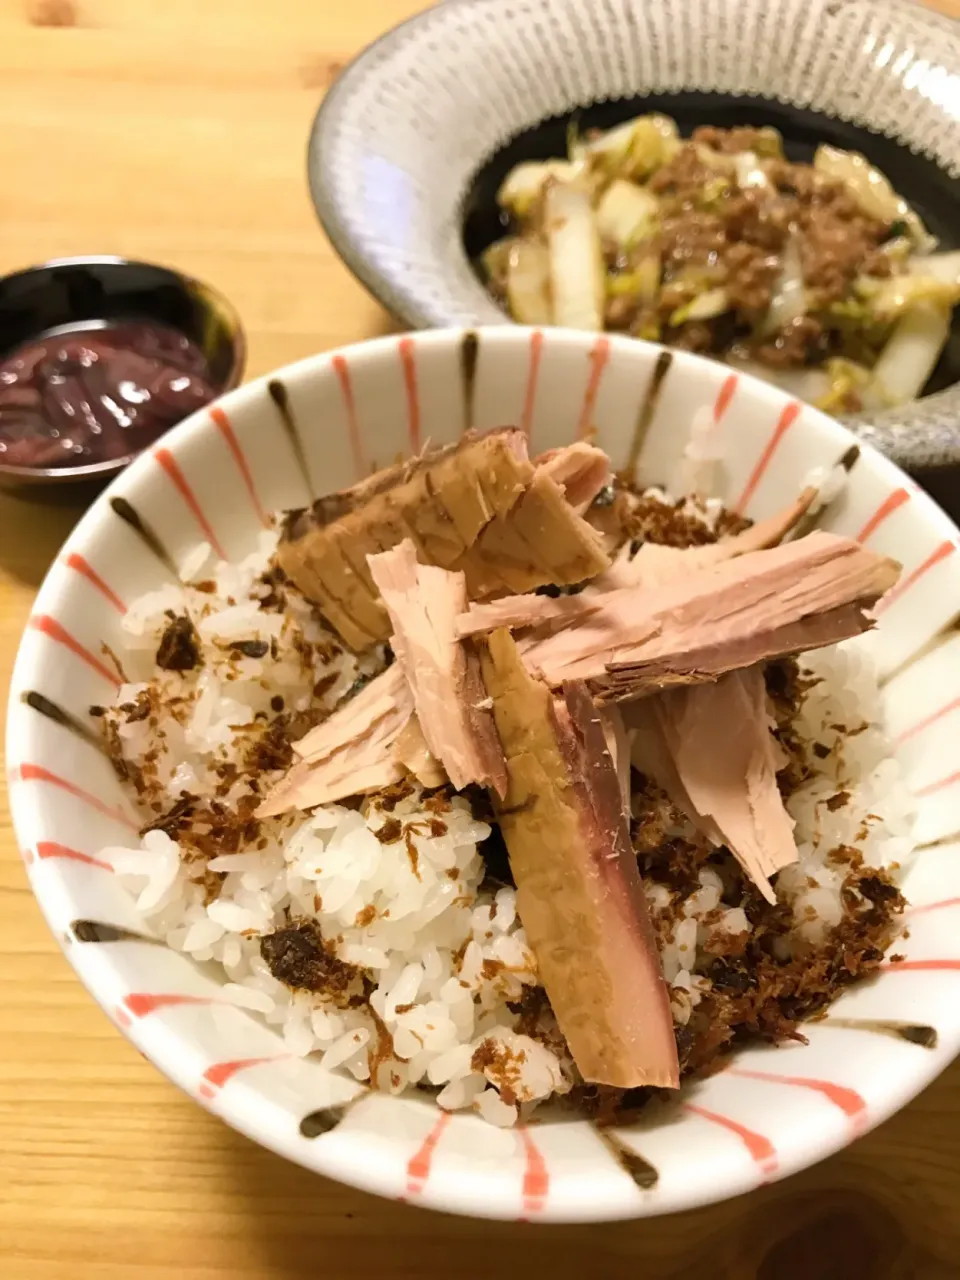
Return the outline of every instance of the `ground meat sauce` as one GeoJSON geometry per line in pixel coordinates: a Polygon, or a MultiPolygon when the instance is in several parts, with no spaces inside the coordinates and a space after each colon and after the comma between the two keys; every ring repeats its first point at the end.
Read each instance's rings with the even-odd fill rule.
{"type": "Polygon", "coordinates": [[[782,138],[775,129],[699,127],[685,141],[666,117],[642,116],[609,132],[592,130],[571,145],[572,170],[535,188],[537,163],[511,171],[497,196],[510,233],[485,249],[481,265],[488,289],[498,304],[524,323],[573,323],[568,302],[559,303],[550,281],[564,266],[552,260],[551,240],[543,214],[551,181],[572,185],[588,195],[601,249],[603,304],[578,313],[598,327],[705,354],[757,373],[830,411],[854,411],[900,393],[872,381],[871,373],[894,328],[895,310],[889,290],[883,307],[873,303],[887,277],[908,274],[910,252],[927,253],[925,229],[906,220],[907,208],[892,192],[866,205],[853,175],[847,182],[837,149],[818,149],[812,163],[796,163],[785,157],[782,138]],[[521,269],[515,246],[539,245],[550,270],[540,270],[532,256],[521,269]],[[798,370],[818,372],[800,380],[798,370]]]}
{"type": "MultiPolygon", "coordinates": [[[[842,299],[857,274],[889,275],[889,259],[877,250],[890,233],[888,224],[865,216],[843,184],[829,180],[809,166],[777,159],[764,162],[770,187],[743,189],[704,160],[700,147],[725,155],[763,147],[762,130],[699,128],[648,184],[665,209],[658,245],[664,282],[655,307],[645,309],[628,296],[611,298],[605,318],[607,327],[662,340],[670,345],[710,354],[731,354],[781,368],[820,362],[832,353],[832,338],[815,315],[804,315],[775,333],[757,337],[757,327],[769,308],[781,268],[781,255],[789,237],[797,244],[812,313],[842,299]],[[732,308],[714,319],[674,323],[676,312],[697,293],[722,286],[727,292],[732,308]]],[[[628,272],[636,265],[626,260],[620,266],[628,272]]]]}
{"type": "Polygon", "coordinates": [[[89,330],[64,332],[19,346],[0,363],[0,463],[29,468],[71,467],[124,458],[144,448],[170,427],[216,397],[205,356],[193,342],[169,326],[147,321],[128,321],[89,330]]]}

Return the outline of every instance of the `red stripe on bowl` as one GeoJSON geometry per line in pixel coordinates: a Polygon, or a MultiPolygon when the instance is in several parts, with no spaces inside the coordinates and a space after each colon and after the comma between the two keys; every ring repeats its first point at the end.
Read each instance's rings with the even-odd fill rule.
{"type": "Polygon", "coordinates": [[[122,1002],[127,1011],[135,1017],[144,1017],[161,1009],[183,1005],[205,1005],[215,1003],[227,1003],[217,996],[198,996],[175,993],[146,993],[138,992],[126,995],[122,1002]]]}
{"type": "Polygon", "coordinates": [[[894,737],[894,744],[900,745],[917,735],[950,713],[960,708],[960,698],[955,698],[950,701],[920,720],[894,737]]]}
{"type": "Polygon", "coordinates": [[[400,339],[398,345],[407,400],[408,416],[408,435],[412,454],[417,454],[421,451],[420,410],[417,382],[414,341],[409,336],[400,339]]]}
{"type": "Polygon", "coordinates": [[[952,897],[925,904],[908,906],[905,914],[911,917],[917,915],[931,912],[942,909],[960,906],[960,897],[952,897]]]}
{"type": "Polygon", "coordinates": [[[589,355],[591,367],[576,430],[576,440],[583,440],[589,436],[591,429],[591,422],[599,389],[605,369],[610,357],[610,339],[604,336],[597,340],[589,355]]]}
{"type": "Polygon", "coordinates": [[[218,558],[223,559],[227,557],[182,470],[170,450],[160,447],[154,450],[154,457],[176,488],[193,515],[205,538],[210,544],[218,558]]]}
{"type": "Polygon", "coordinates": [[[211,406],[210,415],[232,455],[243,480],[258,519],[265,528],[272,528],[271,522],[261,504],[249,465],[226,413],[218,406],[211,406]]]}
{"type": "Polygon", "coordinates": [[[898,488],[888,495],[874,513],[866,522],[856,536],[856,541],[862,543],[866,541],[888,517],[900,507],[909,501],[911,495],[906,488],[898,488]]]}
{"type": "Polygon", "coordinates": [[[332,361],[332,365],[338,379],[346,413],[355,480],[360,481],[368,474],[368,466],[364,451],[362,437],[359,427],[349,367],[346,358],[342,355],[335,355],[332,361]]]}
{"type": "Polygon", "coordinates": [[[914,790],[914,796],[917,798],[923,798],[937,793],[960,782],[960,771],[958,771],[934,781],[914,790]]]}
{"type": "Polygon", "coordinates": [[[922,959],[914,960],[890,961],[883,965],[882,969],[889,972],[896,971],[933,972],[940,971],[960,971],[960,959],[922,959]]]}
{"type": "Polygon", "coordinates": [[[683,1103],[685,1110],[702,1118],[723,1127],[736,1134],[743,1142],[752,1157],[766,1176],[775,1172],[778,1162],[776,1150],[768,1138],[749,1129],[728,1117],[691,1103],[683,1103]]]}
{"type": "Polygon", "coordinates": [[[38,860],[59,859],[71,860],[113,873],[113,868],[110,863],[83,852],[55,842],[45,841],[39,841],[35,847],[34,854],[38,860]]]}
{"type": "Polygon", "coordinates": [[[714,422],[719,423],[729,407],[735,393],[739,380],[738,374],[731,374],[724,380],[716,399],[713,410],[714,422]]]}
{"type": "Polygon", "coordinates": [[[880,600],[873,611],[878,615],[886,610],[933,567],[946,559],[956,551],[956,544],[946,540],[938,546],[922,563],[909,573],[880,600]]]}
{"type": "Polygon", "coordinates": [[[738,1068],[729,1068],[723,1073],[733,1077],[755,1080],[808,1089],[820,1093],[858,1124],[863,1120],[866,1110],[866,1102],[859,1093],[852,1089],[833,1082],[811,1078],[783,1075],[738,1068]]]}
{"type": "Polygon", "coordinates": [[[122,684],[120,678],[92,653],[75,639],[58,620],[46,614],[35,614],[30,617],[28,625],[63,646],[76,655],[116,689],[122,684]]]}
{"type": "Polygon", "coordinates": [[[785,406],[772,433],[759,458],[736,505],[735,509],[738,514],[744,514],[772,459],[783,437],[799,415],[802,407],[798,402],[794,401],[785,406]]]}
{"type": "Polygon", "coordinates": [[[549,1191],[550,1176],[545,1160],[526,1126],[520,1126],[517,1131],[524,1146],[526,1160],[522,1186],[523,1207],[525,1212],[540,1212],[544,1207],[549,1191]]]}
{"type": "Polygon", "coordinates": [[[442,1134],[450,1119],[450,1114],[442,1111],[419,1148],[410,1159],[407,1166],[407,1194],[419,1194],[423,1189],[429,1177],[433,1156],[442,1134]]]}
{"type": "Polygon", "coordinates": [[[533,331],[530,337],[529,350],[529,362],[520,425],[526,436],[530,438],[535,409],[538,380],[544,341],[543,332],[538,329],[533,331]]]}
{"type": "Polygon", "coordinates": [[[137,826],[120,808],[108,805],[90,793],[42,766],[31,763],[24,763],[10,769],[10,781],[34,782],[43,782],[61,789],[88,804],[103,814],[117,821],[132,830],[137,831],[137,826]]]}
{"type": "Polygon", "coordinates": [[[108,601],[120,614],[125,614],[126,608],[124,603],[101,577],[83,557],[76,553],[70,553],[63,562],[68,568],[78,573],[89,581],[108,601]]]}
{"type": "Polygon", "coordinates": [[[238,1073],[258,1065],[286,1060],[289,1055],[274,1055],[219,1062],[208,1067],[203,1074],[198,1090],[201,1096],[208,1097],[214,1096],[217,1090],[223,1087],[238,1073]]]}

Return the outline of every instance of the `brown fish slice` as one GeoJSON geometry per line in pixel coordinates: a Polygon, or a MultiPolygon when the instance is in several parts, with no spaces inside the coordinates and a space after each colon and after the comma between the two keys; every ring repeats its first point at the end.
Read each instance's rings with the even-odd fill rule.
{"type": "Polygon", "coordinates": [[[497,812],[516,882],[518,910],[554,1012],[577,1065],[586,1080],[622,1088],[641,1086],[678,1087],[679,1067],[668,994],[623,809],[618,779],[591,699],[582,685],[569,686],[560,699],[526,671],[510,634],[498,630],[481,651],[482,671],[507,763],[508,791],[497,812]]]}
{"type": "Polygon", "coordinates": [[[471,596],[530,590],[549,583],[572,584],[603,570],[610,564],[599,537],[577,513],[552,475],[560,475],[579,501],[604,477],[596,453],[576,446],[554,452],[541,469],[528,460],[525,434],[513,427],[482,434],[468,433],[458,443],[386,469],[351,489],[318,501],[310,510],[289,516],[278,551],[279,565],[309,598],[320,604],[330,622],[353,647],[388,639],[389,625],[370,575],[368,559],[412,537],[420,562],[463,571],[471,596]]]}
{"type": "Polygon", "coordinates": [[[389,551],[370,558],[371,571],[388,610],[393,628],[392,644],[398,663],[411,689],[419,724],[431,754],[439,761],[458,791],[471,784],[489,786],[502,796],[506,787],[505,765],[487,699],[477,672],[477,659],[470,642],[457,640],[453,624],[467,603],[464,576],[438,567],[419,565],[413,544],[409,539],[389,551]]]}

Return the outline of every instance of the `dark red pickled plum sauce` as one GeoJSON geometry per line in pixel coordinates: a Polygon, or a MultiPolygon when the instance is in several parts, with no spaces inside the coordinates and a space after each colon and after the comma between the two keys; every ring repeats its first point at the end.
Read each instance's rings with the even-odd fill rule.
{"type": "Polygon", "coordinates": [[[216,397],[207,361],[197,345],[173,328],[150,320],[112,321],[97,327],[73,327],[20,344],[0,360],[0,463],[27,468],[77,467],[124,458],[137,453],[178,422],[216,397]]]}

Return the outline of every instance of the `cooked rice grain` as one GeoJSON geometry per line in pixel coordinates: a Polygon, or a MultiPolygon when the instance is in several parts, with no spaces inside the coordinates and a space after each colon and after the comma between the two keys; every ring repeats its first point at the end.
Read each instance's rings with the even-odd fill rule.
{"type": "MultiPolygon", "coordinates": [[[[343,650],[296,591],[269,567],[277,537],[264,533],[254,554],[235,564],[215,562],[207,546],[190,553],[186,586],[166,586],[135,601],[125,619],[124,686],[99,719],[117,766],[135,789],[147,822],[138,847],[104,851],[152,927],[173,949],[223,968],[225,999],[275,1026],[292,1055],[321,1054],[324,1065],[394,1094],[422,1083],[449,1111],[471,1107],[492,1124],[512,1125],[540,1100],[570,1092],[579,1082],[541,989],[511,888],[487,881],[481,847],[491,828],[475,818],[467,799],[403,784],[378,799],[262,821],[253,818],[259,799],[288,757],[290,743],[382,663],[382,656],[361,659],[343,650]],[[198,642],[197,663],[180,669],[157,669],[155,655],[174,619],[198,642]]],[[[883,734],[876,682],[860,641],[803,660],[813,679],[791,730],[798,755],[788,807],[797,824],[800,863],[780,873],[777,890],[794,928],[776,943],[785,964],[796,947],[825,948],[844,913],[844,886],[851,868],[834,851],[853,848],[867,867],[900,874],[910,855],[911,802],[883,734]]],[[[729,903],[730,860],[702,848],[677,815],[649,808],[638,794],[640,859],[661,856],[664,836],[676,838],[671,868],[648,866],[648,883],[678,1035],[692,1036],[698,1005],[719,1006],[709,974],[718,954],[733,955],[751,936],[750,905],[729,903]]],[[[704,511],[705,541],[714,538],[715,504],[704,511]]]]}

